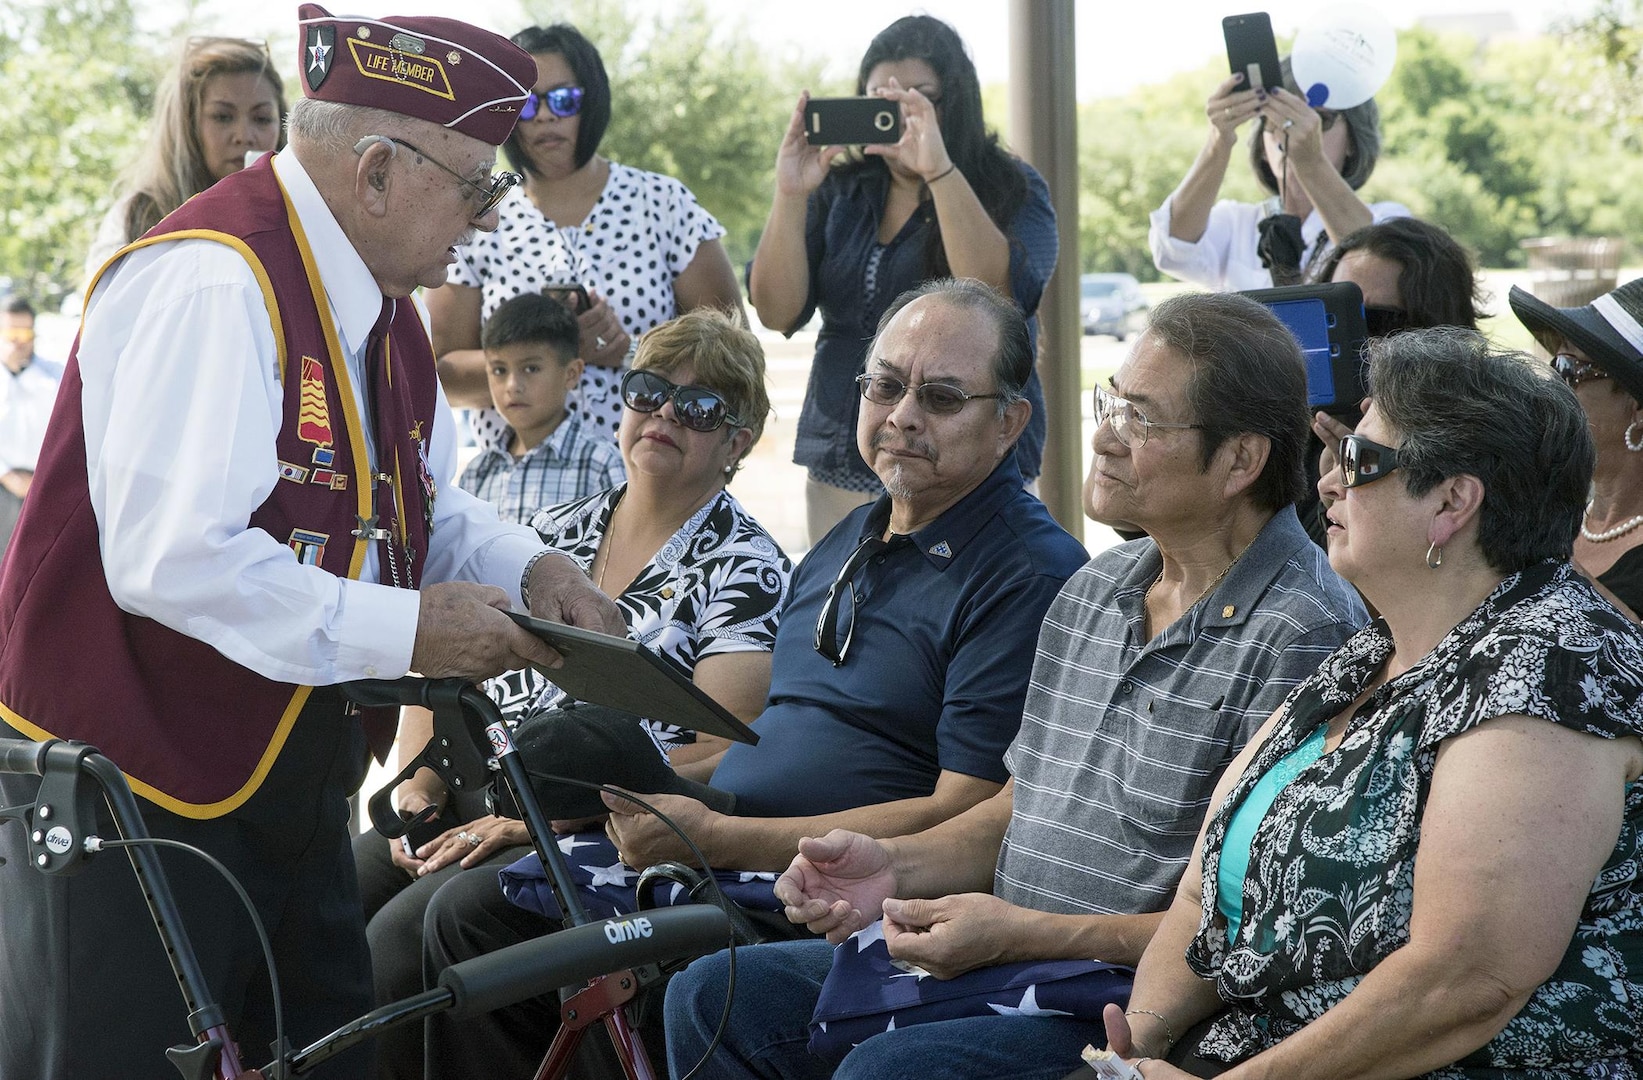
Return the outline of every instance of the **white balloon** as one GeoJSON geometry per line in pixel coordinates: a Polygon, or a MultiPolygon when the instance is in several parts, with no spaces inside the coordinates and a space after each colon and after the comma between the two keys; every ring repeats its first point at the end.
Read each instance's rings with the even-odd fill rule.
{"type": "Polygon", "coordinates": [[[1352,4],[1326,8],[1298,30],[1291,54],[1292,71],[1297,85],[1313,108],[1347,109],[1367,101],[1384,85],[1393,70],[1397,48],[1396,33],[1388,20],[1379,11],[1363,5],[1352,4]]]}

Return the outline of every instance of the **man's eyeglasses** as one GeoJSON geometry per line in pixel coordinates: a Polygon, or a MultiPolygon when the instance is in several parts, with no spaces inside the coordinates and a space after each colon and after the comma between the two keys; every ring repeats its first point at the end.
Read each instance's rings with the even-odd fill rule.
{"type": "Polygon", "coordinates": [[[894,536],[888,541],[870,535],[860,543],[843,565],[825,597],[821,613],[815,629],[814,648],[836,667],[843,665],[853,639],[857,597],[853,580],[868,562],[894,548],[911,542],[908,536],[894,536]],[[841,617],[847,618],[841,639],[838,632],[841,617]],[[842,610],[847,596],[850,606],[847,614],[842,610]]]}
{"type": "Polygon", "coordinates": [[[928,382],[910,386],[904,382],[884,373],[865,373],[855,378],[864,399],[879,405],[895,406],[911,389],[920,408],[928,413],[942,415],[957,414],[972,399],[1000,399],[1005,396],[1000,393],[971,394],[951,384],[928,382]]]}
{"type": "Polygon", "coordinates": [[[1558,353],[1552,357],[1551,364],[1557,374],[1572,389],[1584,382],[1603,380],[1611,377],[1595,364],[1567,353],[1558,353]]]}
{"type": "Polygon", "coordinates": [[[355,154],[363,154],[372,142],[383,141],[402,146],[416,154],[420,160],[428,161],[457,179],[470,193],[470,197],[477,205],[471,216],[475,219],[483,218],[496,208],[514,186],[522,182],[522,177],[517,173],[506,171],[492,175],[488,183],[482,184],[465,176],[403,139],[382,135],[368,135],[358,141],[354,147],[355,154]]]}
{"type": "Polygon", "coordinates": [[[1190,430],[1200,429],[1202,425],[1192,424],[1156,422],[1149,419],[1130,401],[1109,392],[1098,386],[1094,388],[1094,413],[1098,428],[1103,421],[1110,422],[1114,435],[1129,448],[1136,449],[1144,446],[1152,429],[1190,430]]]}
{"type": "Polygon", "coordinates": [[[1350,434],[1342,437],[1338,451],[1338,457],[1343,476],[1343,487],[1350,488],[1365,485],[1385,477],[1398,467],[1397,453],[1394,449],[1375,442],[1362,435],[1350,434]]]}
{"type": "Polygon", "coordinates": [[[681,426],[700,432],[711,432],[728,423],[733,427],[744,427],[741,419],[732,414],[725,399],[716,392],[699,386],[677,385],[650,370],[634,369],[624,375],[620,384],[621,397],[625,406],[637,412],[647,414],[654,413],[671,400],[674,414],[681,426]]]}
{"type": "Polygon", "coordinates": [[[562,86],[543,91],[532,91],[521,105],[519,117],[523,122],[535,119],[544,107],[551,115],[560,118],[569,118],[579,114],[584,100],[584,88],[576,86],[562,86]]]}

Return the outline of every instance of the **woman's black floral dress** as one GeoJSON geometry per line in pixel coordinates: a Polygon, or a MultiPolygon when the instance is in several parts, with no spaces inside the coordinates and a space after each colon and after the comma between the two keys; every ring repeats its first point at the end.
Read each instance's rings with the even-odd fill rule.
{"type": "MultiPolygon", "coordinates": [[[[1358,633],[1292,693],[1286,713],[1205,834],[1203,920],[1186,958],[1232,1008],[1210,1029],[1199,1051],[1207,1057],[1236,1062],[1268,1048],[1333,1007],[1380,961],[1407,942],[1413,899],[1413,872],[1422,816],[1440,743],[1491,718],[1518,713],[1608,738],[1643,734],[1643,634],[1612,609],[1566,562],[1548,561],[1509,577],[1412,669],[1378,688],[1354,716],[1341,745],[1304,770],[1278,797],[1254,834],[1238,938],[1230,943],[1217,908],[1216,869],[1230,813],[1265,771],[1353,701],[1383,666],[1394,647],[1384,622],[1358,633]]],[[[1503,1031],[1478,1051],[1430,1076],[1442,1080],[1602,1078],[1637,1080],[1643,1072],[1643,782],[1625,792],[1624,819],[1615,849],[1588,896],[1574,937],[1559,967],[1503,1031]]]]}

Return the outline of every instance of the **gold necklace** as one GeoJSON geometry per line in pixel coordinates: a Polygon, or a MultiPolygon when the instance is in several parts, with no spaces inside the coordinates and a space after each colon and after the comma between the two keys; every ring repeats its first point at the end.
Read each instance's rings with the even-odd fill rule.
{"type": "MultiPolygon", "coordinates": [[[[1183,615],[1205,599],[1222,583],[1252,544],[1252,540],[1250,545],[1246,545],[1191,603],[1185,606],[1182,610],[1183,615]]],[[[1144,596],[1144,607],[1150,604],[1150,599],[1153,592],[1162,580],[1163,566],[1161,565],[1158,577],[1154,581],[1148,588],[1144,596]]],[[[1231,617],[1229,612],[1226,617],[1231,617]]]]}

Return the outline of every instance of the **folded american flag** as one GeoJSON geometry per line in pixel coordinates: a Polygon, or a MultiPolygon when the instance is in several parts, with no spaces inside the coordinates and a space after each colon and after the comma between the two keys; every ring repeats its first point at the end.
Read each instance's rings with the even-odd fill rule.
{"type": "MultiPolygon", "coordinates": [[[[614,845],[601,830],[562,835],[556,839],[590,916],[597,919],[633,913],[636,909],[635,888],[639,873],[619,860],[614,845]]],[[[534,852],[498,871],[503,892],[513,904],[556,921],[562,918],[545,870],[534,852]]],[[[772,872],[713,871],[722,893],[732,902],[746,909],[775,912],[784,906],[774,897],[773,886],[779,874],[772,872]]],[[[694,902],[680,885],[669,882],[658,887],[653,895],[653,903],[663,906],[694,902]]]]}
{"type": "Polygon", "coordinates": [[[945,981],[890,957],[884,942],[882,922],[875,922],[837,946],[810,1025],[809,1052],[836,1064],[853,1048],[878,1033],[915,1024],[988,1015],[1069,1017],[1099,1024],[1102,1010],[1107,1003],[1128,1004],[1134,969],[1090,960],[1030,961],[977,969],[945,981]]]}

